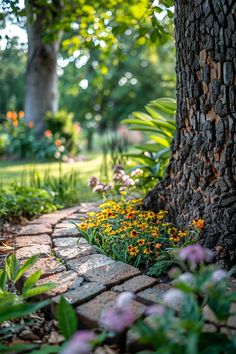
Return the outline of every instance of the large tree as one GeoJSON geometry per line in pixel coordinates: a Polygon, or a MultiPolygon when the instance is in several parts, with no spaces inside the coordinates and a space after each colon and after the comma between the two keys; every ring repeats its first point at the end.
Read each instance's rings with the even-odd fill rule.
{"type": "Polygon", "coordinates": [[[175,0],[175,7],[176,67],[177,83],[177,113],[176,117],[177,129],[172,146],[172,154],[166,176],[153,190],[149,192],[144,201],[144,206],[155,210],[162,209],[168,210],[170,219],[182,227],[195,218],[204,218],[206,222],[203,237],[203,241],[205,245],[216,250],[219,256],[229,264],[233,264],[236,259],[236,117],[236,22],[235,18],[236,4],[234,0],[175,0]]]}
{"type": "Polygon", "coordinates": [[[47,111],[50,111],[56,114],[58,107],[57,76],[57,56],[59,52],[62,31],[59,30],[53,38],[48,41],[44,38],[44,29],[50,19],[58,21],[62,18],[62,10],[63,6],[61,0],[53,0],[48,13],[46,8],[42,6],[38,0],[26,0],[27,25],[28,43],[28,50],[26,76],[25,99],[25,103],[24,107],[25,113],[25,121],[28,122],[33,121],[35,127],[36,133],[41,134],[45,127],[44,118],[47,111]]]}

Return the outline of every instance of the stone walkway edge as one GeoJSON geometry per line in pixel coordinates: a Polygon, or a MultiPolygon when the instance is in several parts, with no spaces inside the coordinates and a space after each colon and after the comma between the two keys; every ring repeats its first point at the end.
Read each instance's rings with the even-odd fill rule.
{"type": "Polygon", "coordinates": [[[76,228],[75,224],[80,223],[81,219],[85,217],[87,212],[97,211],[99,206],[95,203],[81,203],[80,205],[41,216],[37,219],[33,220],[21,228],[15,240],[16,255],[22,264],[29,257],[40,253],[40,257],[37,262],[26,274],[27,277],[34,272],[37,268],[42,268],[42,275],[37,285],[48,281],[57,283],[57,287],[43,296],[45,297],[51,297],[54,306],[58,302],[62,294],[75,308],[78,315],[79,322],[82,327],[93,328],[97,327],[101,312],[109,307],[113,307],[117,299],[118,294],[124,291],[131,291],[137,294],[133,304],[138,316],[143,314],[147,306],[161,301],[163,294],[169,289],[170,285],[164,283],[160,283],[157,279],[141,274],[140,270],[130,265],[116,261],[100,253],[81,236],[76,228]]]}

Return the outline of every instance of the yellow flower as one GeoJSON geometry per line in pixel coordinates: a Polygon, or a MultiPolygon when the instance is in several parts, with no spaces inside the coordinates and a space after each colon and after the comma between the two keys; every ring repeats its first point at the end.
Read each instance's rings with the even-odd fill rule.
{"type": "Polygon", "coordinates": [[[180,241],[180,237],[177,235],[173,234],[172,236],[171,234],[170,241],[176,242],[179,242],[180,241]]]}
{"type": "Polygon", "coordinates": [[[160,236],[160,233],[156,231],[152,231],[151,234],[152,237],[156,238],[160,236]]]}
{"type": "Polygon", "coordinates": [[[180,237],[184,237],[188,236],[188,231],[184,231],[182,230],[181,232],[181,229],[178,233],[179,238],[180,237]]]}
{"type": "Polygon", "coordinates": [[[139,239],[137,242],[139,246],[143,246],[145,244],[145,240],[143,239],[139,239]]]}
{"type": "Polygon", "coordinates": [[[96,213],[95,212],[91,212],[87,214],[88,216],[92,217],[96,215],[96,213]]]}
{"type": "Polygon", "coordinates": [[[128,252],[130,256],[136,256],[139,252],[139,251],[138,247],[134,246],[128,246],[128,252]]]}
{"type": "Polygon", "coordinates": [[[130,233],[130,237],[134,238],[137,237],[138,233],[136,230],[132,230],[130,233]]]}
{"type": "Polygon", "coordinates": [[[143,253],[146,254],[150,254],[150,252],[151,252],[149,248],[145,248],[147,249],[144,249],[143,253]]]}
{"type": "Polygon", "coordinates": [[[86,223],[82,223],[78,225],[80,229],[85,230],[87,230],[88,226],[86,223]]]}
{"type": "Polygon", "coordinates": [[[164,219],[164,217],[169,213],[166,211],[160,210],[156,215],[157,219],[160,220],[164,219]]]}
{"type": "Polygon", "coordinates": [[[205,225],[205,220],[203,219],[197,219],[195,220],[194,221],[193,219],[192,224],[198,228],[199,229],[203,229],[205,225]]]}

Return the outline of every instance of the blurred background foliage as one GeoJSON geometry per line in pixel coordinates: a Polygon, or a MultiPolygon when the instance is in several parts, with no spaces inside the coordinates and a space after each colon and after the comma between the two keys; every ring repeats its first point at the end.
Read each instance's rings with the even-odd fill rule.
{"type": "MultiPolygon", "coordinates": [[[[114,165],[121,164],[131,172],[140,166],[145,171],[139,188],[146,191],[159,178],[163,177],[168,160],[168,152],[171,138],[174,132],[174,126],[164,146],[157,142],[158,132],[151,134],[137,126],[132,126],[128,120],[144,114],[146,108],[151,120],[156,120],[150,109],[158,97],[175,97],[175,46],[173,36],[173,0],[152,1],[146,0],[139,1],[105,0],[96,1],[88,0],[75,0],[62,2],[58,0],[30,0],[25,3],[31,8],[28,12],[21,0],[1,1],[0,8],[0,21],[3,28],[0,32],[0,156],[0,176],[4,182],[19,180],[22,170],[27,169],[30,162],[42,169],[40,162],[58,161],[60,165],[70,163],[76,168],[63,180],[75,181],[74,172],[79,174],[79,179],[71,184],[78,189],[78,180],[86,194],[86,179],[94,172],[107,183],[114,165]],[[31,121],[24,120],[25,86],[27,71],[28,46],[26,32],[26,18],[31,26],[37,17],[41,15],[42,35],[45,44],[60,40],[60,48],[57,59],[59,109],[57,113],[48,112],[42,118],[45,122],[45,131],[39,140],[34,130],[34,116],[31,121]],[[132,133],[122,121],[129,124],[132,133]],[[14,175],[9,172],[14,167],[14,175]],[[139,154],[144,160],[137,159],[139,154]],[[94,161],[100,161],[95,167],[94,161]]],[[[58,188],[52,188],[53,182],[41,174],[37,179],[42,181],[31,187],[47,188],[60,195],[62,187],[61,173],[57,173],[58,181],[58,188]]],[[[168,112],[173,121],[174,111],[168,112]]],[[[66,171],[72,168],[63,167],[66,171]]]]}

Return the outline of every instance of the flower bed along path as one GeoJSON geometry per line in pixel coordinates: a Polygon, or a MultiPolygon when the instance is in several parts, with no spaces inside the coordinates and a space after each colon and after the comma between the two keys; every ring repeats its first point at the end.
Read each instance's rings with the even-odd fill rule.
{"type": "MultiPolygon", "coordinates": [[[[81,222],[88,212],[97,211],[99,205],[92,203],[82,203],[81,205],[42,216],[30,222],[26,226],[22,227],[15,238],[15,249],[17,258],[22,262],[29,257],[40,253],[40,257],[35,265],[26,273],[27,277],[38,268],[42,268],[42,275],[38,283],[55,282],[58,286],[44,296],[52,298],[53,309],[58,302],[62,294],[74,307],[77,313],[80,327],[98,328],[98,323],[102,311],[115,305],[119,292],[130,291],[136,294],[133,303],[137,316],[142,315],[148,305],[160,302],[164,294],[171,286],[166,283],[162,283],[157,279],[142,274],[140,270],[130,265],[112,259],[100,253],[80,235],[75,225],[81,222]]],[[[131,347],[135,342],[135,338],[131,339],[131,347]]],[[[128,346],[131,353],[136,350],[128,346]]],[[[235,287],[235,283],[231,285],[235,287]]]]}

